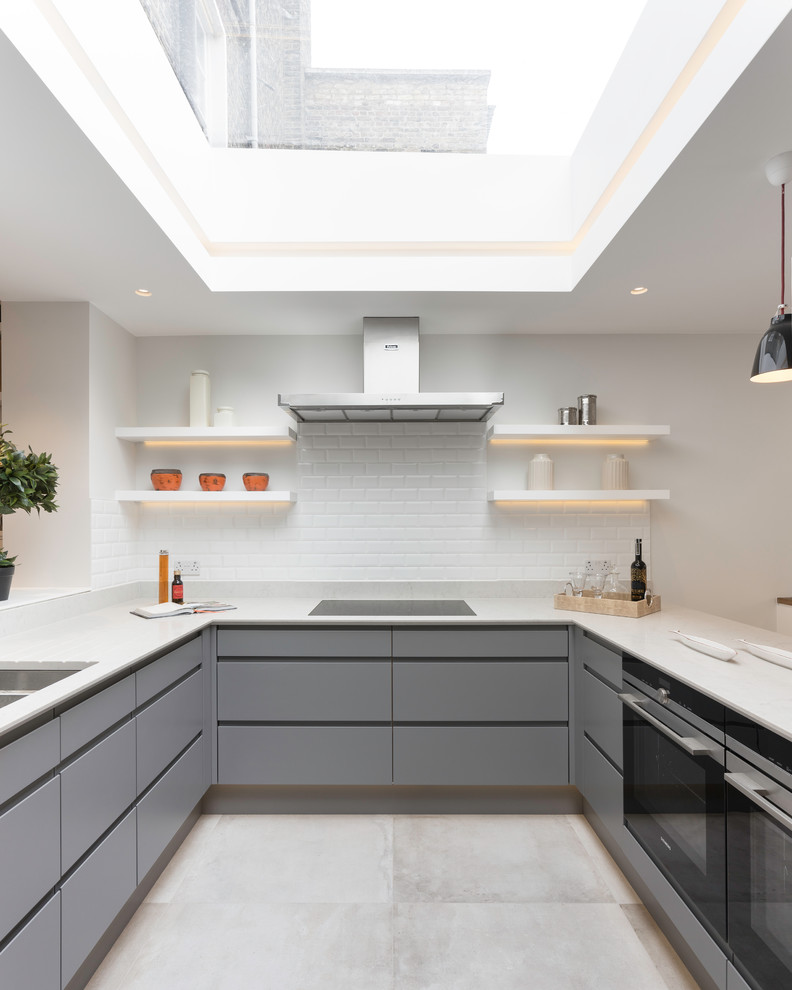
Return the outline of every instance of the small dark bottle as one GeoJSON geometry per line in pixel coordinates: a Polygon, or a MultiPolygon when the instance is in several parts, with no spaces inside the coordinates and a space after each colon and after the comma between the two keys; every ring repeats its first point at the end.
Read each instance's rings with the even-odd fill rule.
{"type": "Polygon", "coordinates": [[[646,592],[646,582],[647,570],[645,562],[642,559],[642,539],[636,539],[635,544],[635,558],[630,567],[631,591],[631,601],[639,601],[644,600],[646,592]]]}
{"type": "Polygon", "coordinates": [[[182,604],[184,600],[184,592],[183,583],[181,577],[181,573],[179,570],[175,570],[171,588],[171,599],[174,604],[182,604]]]}

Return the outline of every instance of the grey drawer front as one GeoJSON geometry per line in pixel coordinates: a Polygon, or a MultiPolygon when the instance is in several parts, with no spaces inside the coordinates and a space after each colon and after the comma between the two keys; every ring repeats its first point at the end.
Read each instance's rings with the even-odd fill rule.
{"type": "Polygon", "coordinates": [[[62,886],[62,987],[68,983],[135,889],[136,885],[136,834],[135,813],[133,809],[62,886]]]}
{"type": "Polygon", "coordinates": [[[186,680],[163,696],[137,716],[137,793],[141,793],[203,728],[203,680],[201,671],[197,671],[186,680]]]}
{"type": "Polygon", "coordinates": [[[451,658],[566,657],[568,653],[568,634],[566,626],[554,627],[487,629],[466,628],[462,629],[447,628],[419,629],[395,628],[393,632],[393,657],[451,658]]]}
{"type": "Polygon", "coordinates": [[[727,980],[726,984],[727,990],[752,990],[747,983],[737,971],[730,962],[727,965],[727,980]]]}
{"type": "Polygon", "coordinates": [[[60,879],[61,869],[59,842],[60,798],[60,780],[54,778],[8,809],[0,818],[0,876],[2,880],[2,894],[0,898],[0,939],[5,937],[60,879]]]}
{"type": "Polygon", "coordinates": [[[568,716],[568,663],[560,661],[499,662],[495,661],[437,662],[427,661],[393,661],[393,722],[416,721],[462,721],[467,722],[508,721],[513,722],[546,721],[566,721],[568,716]]]}
{"type": "Polygon", "coordinates": [[[198,637],[136,672],[136,698],[139,707],[202,662],[202,651],[201,638],[198,637]]]}
{"type": "Polygon", "coordinates": [[[568,783],[568,735],[566,727],[448,726],[394,726],[394,785],[562,785],[568,783]]]}
{"type": "Polygon", "coordinates": [[[622,681],[622,661],[621,652],[617,649],[609,649],[579,631],[576,643],[577,653],[584,664],[596,672],[615,687],[621,689],[622,681]]]}
{"type": "Polygon", "coordinates": [[[138,823],[137,833],[138,853],[137,878],[140,883],[203,795],[205,789],[203,781],[203,751],[202,740],[198,739],[139,803],[137,807],[138,823]]]}
{"type": "Polygon", "coordinates": [[[217,636],[219,657],[334,657],[346,658],[367,657],[390,657],[391,635],[389,628],[353,629],[287,629],[219,629],[217,636]]]}
{"type": "Polygon", "coordinates": [[[131,675],[65,712],[60,717],[61,733],[61,756],[64,760],[134,710],[136,706],[135,693],[135,676],[131,675]]]}
{"type": "Polygon", "coordinates": [[[0,986],[9,990],[22,990],[27,987],[33,990],[60,990],[61,948],[61,924],[60,893],[51,898],[13,939],[0,954],[0,986]]]}
{"type": "Polygon", "coordinates": [[[391,783],[391,727],[381,726],[222,726],[218,728],[219,784],[292,785],[382,785],[391,783]]]}
{"type": "Polygon", "coordinates": [[[623,764],[622,706],[615,691],[584,669],[582,673],[582,702],[583,729],[621,770],[623,764]]]}
{"type": "Polygon", "coordinates": [[[583,740],[583,794],[604,825],[618,841],[624,828],[623,823],[623,777],[598,751],[588,739],[583,740]]]}
{"type": "Polygon", "coordinates": [[[227,662],[218,662],[218,719],[222,721],[382,721],[391,722],[391,666],[388,660],[364,661],[298,661],[227,662]]]}
{"type": "Polygon", "coordinates": [[[64,873],[136,799],[136,766],[135,727],[134,721],[129,721],[80,757],[61,772],[62,799],[61,804],[62,833],[61,838],[62,866],[64,873]]]}
{"type": "Polygon", "coordinates": [[[0,805],[11,799],[14,795],[57,766],[60,758],[60,728],[58,720],[54,720],[7,745],[0,750],[0,765],[2,769],[0,776],[0,805]]]}

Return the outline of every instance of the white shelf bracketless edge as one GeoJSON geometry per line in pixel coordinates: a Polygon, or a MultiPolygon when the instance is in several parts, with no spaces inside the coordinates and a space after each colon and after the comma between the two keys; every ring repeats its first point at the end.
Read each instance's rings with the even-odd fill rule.
{"type": "Polygon", "coordinates": [[[290,428],[270,427],[216,427],[196,428],[195,427],[117,427],[115,433],[116,438],[132,442],[158,441],[162,442],[171,441],[180,443],[187,442],[214,442],[221,443],[235,441],[271,441],[294,442],[296,438],[296,431],[290,428]]]}
{"type": "Polygon", "coordinates": [[[514,440],[551,440],[566,439],[584,442],[588,440],[612,440],[616,443],[620,440],[643,440],[648,441],[671,434],[669,425],[605,425],[583,426],[549,425],[492,425],[487,432],[487,440],[509,439],[514,440]]]}
{"type": "Polygon", "coordinates": [[[624,489],[619,490],[496,490],[488,492],[488,501],[534,502],[539,501],[636,501],[670,499],[670,490],[636,490],[624,489]]]}
{"type": "Polygon", "coordinates": [[[247,503],[278,502],[296,502],[296,493],[292,491],[266,491],[262,492],[232,491],[209,492],[199,491],[159,491],[149,490],[133,491],[117,491],[115,495],[116,501],[139,502],[185,502],[208,503],[230,502],[247,503]]]}

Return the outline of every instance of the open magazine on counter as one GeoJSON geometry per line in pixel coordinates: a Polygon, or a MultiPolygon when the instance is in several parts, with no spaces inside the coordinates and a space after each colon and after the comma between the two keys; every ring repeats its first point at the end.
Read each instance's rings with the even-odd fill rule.
{"type": "Polygon", "coordinates": [[[147,606],[141,606],[131,610],[130,614],[136,615],[146,618],[153,618],[205,612],[217,612],[235,609],[235,605],[213,601],[197,602],[174,603],[168,602],[147,606]]]}

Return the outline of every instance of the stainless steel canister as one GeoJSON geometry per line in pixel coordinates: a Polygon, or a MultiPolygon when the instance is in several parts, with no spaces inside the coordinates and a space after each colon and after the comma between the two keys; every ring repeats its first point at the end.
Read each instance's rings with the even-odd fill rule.
{"type": "Polygon", "coordinates": [[[578,423],[581,425],[595,425],[597,421],[596,412],[596,405],[597,395],[583,395],[578,397],[578,423]]]}
{"type": "Polygon", "coordinates": [[[576,407],[562,407],[558,409],[558,421],[559,425],[577,425],[578,419],[578,411],[576,407]]]}

